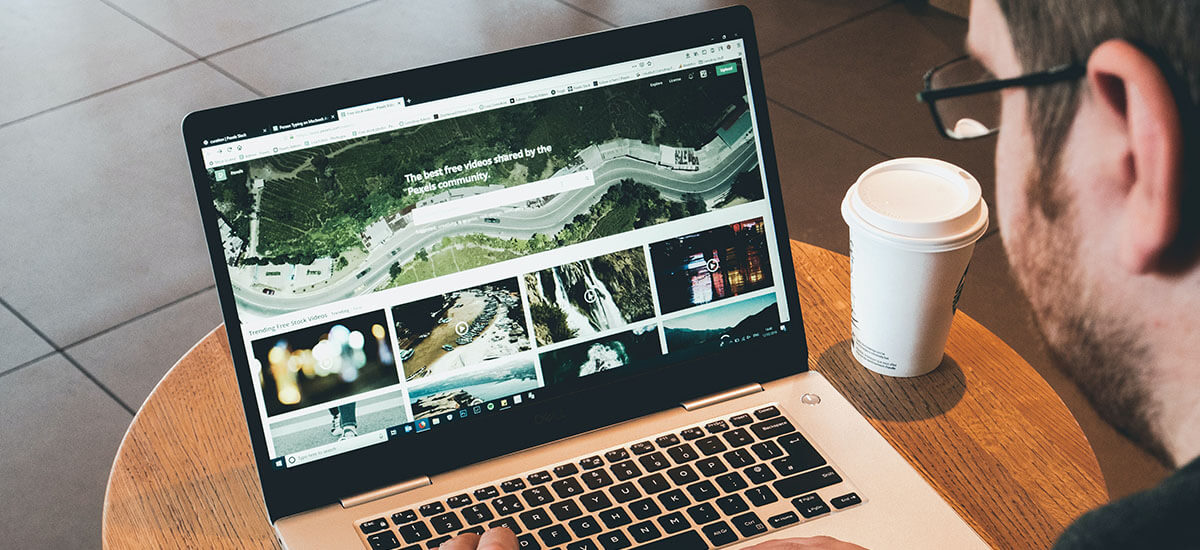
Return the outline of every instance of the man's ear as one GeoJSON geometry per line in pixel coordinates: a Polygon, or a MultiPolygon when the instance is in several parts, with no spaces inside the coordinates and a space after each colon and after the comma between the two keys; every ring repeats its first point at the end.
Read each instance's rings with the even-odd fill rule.
{"type": "Polygon", "coordinates": [[[1087,61],[1087,80],[1092,92],[1101,105],[1122,122],[1129,149],[1125,170],[1126,186],[1118,212],[1122,238],[1119,247],[1121,264],[1132,273],[1143,274],[1163,268],[1165,257],[1179,232],[1183,189],[1183,137],[1179,111],[1172,91],[1157,64],[1140,50],[1124,40],[1109,40],[1098,46],[1087,61]]]}

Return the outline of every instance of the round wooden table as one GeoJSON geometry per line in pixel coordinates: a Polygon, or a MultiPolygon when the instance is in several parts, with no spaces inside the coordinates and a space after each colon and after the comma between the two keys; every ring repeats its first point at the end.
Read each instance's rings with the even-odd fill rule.
{"type": "MultiPolygon", "coordinates": [[[[885,378],[857,365],[849,350],[849,261],[840,254],[793,241],[792,248],[813,369],[822,372],[988,543],[997,548],[1047,548],[1073,517],[1108,500],[1101,472],[1083,432],[1060,399],[1030,365],[993,334],[960,311],[953,324],[944,363],[932,374],[910,379],[885,378]]],[[[105,548],[191,547],[206,548],[280,548],[265,514],[224,329],[219,326],[181,358],[145,402],[126,434],[112,468],[104,504],[103,539],[105,548]]]]}

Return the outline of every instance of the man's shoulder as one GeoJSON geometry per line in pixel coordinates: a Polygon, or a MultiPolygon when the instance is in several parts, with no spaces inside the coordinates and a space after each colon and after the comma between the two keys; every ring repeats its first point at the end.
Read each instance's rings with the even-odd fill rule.
{"type": "Polygon", "coordinates": [[[1066,529],[1054,546],[1055,550],[1122,548],[1152,548],[1161,549],[1184,548],[1200,548],[1200,459],[1196,459],[1170,476],[1157,486],[1114,502],[1084,514],[1066,529]]]}

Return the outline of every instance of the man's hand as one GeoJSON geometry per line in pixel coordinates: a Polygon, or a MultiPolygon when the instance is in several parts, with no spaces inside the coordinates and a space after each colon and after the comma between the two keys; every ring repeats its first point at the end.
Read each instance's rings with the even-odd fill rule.
{"type": "Polygon", "coordinates": [[[748,548],[745,550],[867,550],[863,547],[826,536],[793,538],[768,541],[748,548]]]}
{"type": "Polygon", "coordinates": [[[460,535],[440,545],[440,550],[518,550],[519,546],[515,534],[506,527],[496,527],[485,532],[482,536],[471,533],[460,535]]]}

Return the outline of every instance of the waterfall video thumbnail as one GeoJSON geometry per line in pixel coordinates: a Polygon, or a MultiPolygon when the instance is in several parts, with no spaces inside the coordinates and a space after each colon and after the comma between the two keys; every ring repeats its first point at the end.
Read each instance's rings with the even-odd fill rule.
{"type": "Polygon", "coordinates": [[[469,369],[433,380],[422,380],[410,386],[409,391],[414,419],[426,418],[491,401],[538,388],[536,368],[531,358],[502,364],[498,361],[483,367],[469,369]]]}
{"type": "Polygon", "coordinates": [[[630,331],[623,332],[543,353],[539,356],[544,380],[547,386],[596,373],[621,367],[640,360],[660,356],[662,352],[657,325],[649,324],[630,331]]]}
{"type": "Polygon", "coordinates": [[[663,321],[664,333],[669,351],[673,352],[690,347],[713,343],[723,339],[730,340],[751,335],[779,323],[776,293],[766,294],[663,321]]]}
{"type": "Polygon", "coordinates": [[[254,358],[252,366],[260,376],[265,407],[268,417],[399,383],[390,344],[384,311],[380,310],[260,339],[251,343],[254,358]]]}
{"type": "Polygon", "coordinates": [[[650,244],[650,248],[661,310],[665,314],[770,287],[774,284],[770,263],[763,218],[762,217],[650,244]]]}
{"type": "Polygon", "coordinates": [[[430,376],[438,376],[531,349],[523,304],[520,297],[518,280],[514,277],[395,306],[392,310],[399,350],[399,358],[407,381],[430,376]]]}
{"type": "Polygon", "coordinates": [[[524,275],[536,340],[540,346],[621,327],[650,318],[654,314],[651,292],[644,251],[640,246],[563,265],[524,275]]]}

